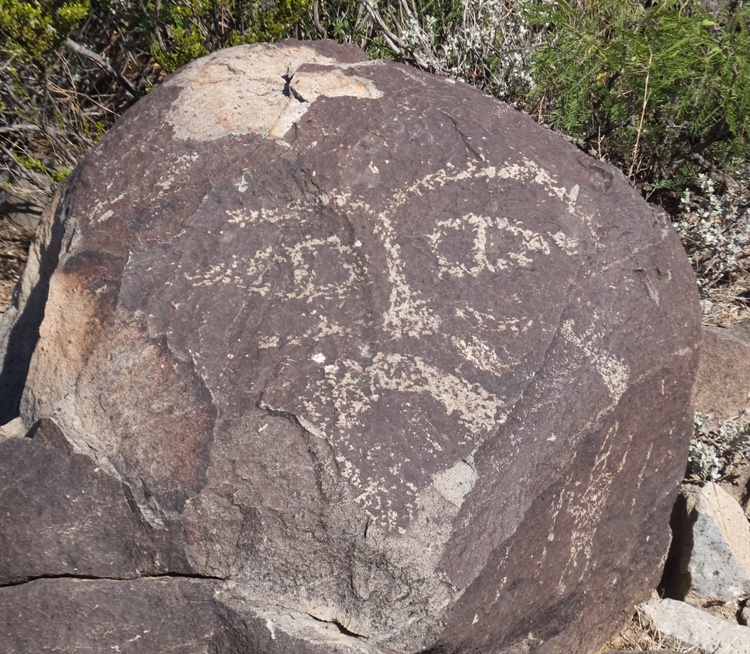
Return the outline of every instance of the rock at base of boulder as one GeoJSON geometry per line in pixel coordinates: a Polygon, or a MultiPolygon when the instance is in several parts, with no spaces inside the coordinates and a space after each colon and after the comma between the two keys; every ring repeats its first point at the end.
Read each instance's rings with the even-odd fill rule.
{"type": "Polygon", "coordinates": [[[133,580],[78,579],[69,577],[37,580],[0,589],[0,651],[4,654],[30,654],[40,652],[74,652],[78,654],[100,654],[104,652],[189,654],[262,652],[266,654],[384,654],[383,650],[374,647],[347,631],[344,625],[317,619],[306,613],[260,603],[247,598],[237,585],[219,580],[179,577],[156,577],[133,580]]]}
{"type": "Polygon", "coordinates": [[[34,652],[75,652],[79,654],[100,654],[104,652],[169,652],[173,654],[196,654],[209,651],[234,651],[226,648],[232,637],[231,631],[217,612],[205,610],[211,604],[215,583],[182,578],[144,579],[128,581],[59,578],[38,580],[0,589],[0,650],[6,654],[30,654],[34,652]]]}
{"type": "Polygon", "coordinates": [[[17,423],[9,423],[0,430],[0,505],[14,510],[0,512],[0,584],[13,584],[45,576],[99,577],[113,579],[127,579],[170,572],[179,574],[189,572],[188,564],[175,546],[167,543],[180,535],[168,524],[157,530],[151,528],[141,512],[137,509],[128,488],[113,471],[96,464],[87,456],[74,450],[53,420],[44,418],[24,437],[17,423]],[[54,534],[53,538],[46,538],[45,534],[54,534]],[[3,430],[9,434],[3,439],[3,430]]]}
{"type": "Polygon", "coordinates": [[[651,622],[653,626],[663,637],[675,642],[674,646],[694,647],[702,651],[718,654],[750,654],[750,628],[728,622],[678,600],[663,599],[665,600],[654,600],[640,606],[640,610],[651,622]]]}
{"type": "Polygon", "coordinates": [[[691,596],[699,598],[709,598],[727,602],[732,601],[750,592],[750,528],[741,506],[719,485],[712,483],[702,487],[684,486],[675,508],[673,523],[675,538],[670,567],[672,572],[665,575],[671,579],[670,587],[666,589],[669,595],[681,599],[691,596]]]}

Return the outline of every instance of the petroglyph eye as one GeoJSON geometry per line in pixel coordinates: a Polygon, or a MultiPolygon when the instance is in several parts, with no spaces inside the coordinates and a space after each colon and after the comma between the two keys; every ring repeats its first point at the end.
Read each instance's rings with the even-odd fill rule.
{"type": "Polygon", "coordinates": [[[440,277],[447,275],[457,277],[476,276],[484,272],[497,273],[515,265],[528,266],[534,263],[541,264],[540,257],[550,256],[550,239],[559,244],[564,237],[538,233],[533,230],[524,228],[520,221],[510,221],[506,218],[486,216],[469,213],[460,217],[435,221],[436,228],[427,238],[440,264],[440,277]],[[445,243],[451,244],[446,252],[445,243]]]}

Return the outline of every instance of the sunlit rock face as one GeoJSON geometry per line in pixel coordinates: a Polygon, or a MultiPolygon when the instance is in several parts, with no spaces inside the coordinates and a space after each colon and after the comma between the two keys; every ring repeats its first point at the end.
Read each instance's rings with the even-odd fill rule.
{"type": "Polygon", "coordinates": [[[528,118],[469,87],[388,62],[367,62],[359,50],[330,43],[289,42],[227,49],[186,66],[129,111],[68,180],[43,222],[23,283],[1,326],[0,423],[16,419],[0,436],[0,504],[22,508],[0,514],[1,579],[0,614],[0,648],[33,636],[36,649],[65,641],[71,613],[82,603],[141,607],[92,614],[80,623],[76,652],[113,650],[138,636],[143,651],[165,651],[175,639],[193,651],[295,653],[596,652],[658,580],[669,539],[668,518],[685,465],[691,422],[689,399],[696,366],[700,316],[693,274],[665,215],[648,206],[615,169],[588,157],[528,118]],[[169,596],[162,621],[134,618],[163,596],[169,596]],[[59,608],[58,624],[37,609],[40,600],[59,608]]]}

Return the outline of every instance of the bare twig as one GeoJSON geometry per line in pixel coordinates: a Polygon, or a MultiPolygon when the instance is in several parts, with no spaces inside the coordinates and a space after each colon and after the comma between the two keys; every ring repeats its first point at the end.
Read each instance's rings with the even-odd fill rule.
{"type": "Polygon", "coordinates": [[[314,0],[313,7],[313,19],[316,30],[319,36],[324,39],[327,38],[327,30],[321,25],[319,15],[319,4],[320,0],[314,0]]]}
{"type": "Polygon", "coordinates": [[[395,54],[401,56],[406,48],[406,44],[390,30],[383,20],[377,8],[374,4],[372,0],[362,0],[362,3],[365,7],[373,20],[379,27],[386,41],[395,54]]]}
{"type": "Polygon", "coordinates": [[[136,89],[132,86],[128,80],[114,69],[111,64],[99,55],[88,48],[75,42],[67,37],[64,43],[66,47],[76,53],[89,59],[94,62],[118,80],[119,83],[134,97],[139,99],[140,95],[136,89]]]}
{"type": "Polygon", "coordinates": [[[15,132],[30,131],[43,131],[38,125],[28,124],[19,124],[17,125],[8,126],[4,127],[0,127],[0,134],[15,132]]]}
{"type": "Polygon", "coordinates": [[[707,170],[708,170],[712,177],[723,183],[726,187],[735,191],[739,191],[743,189],[743,186],[726,173],[707,160],[700,154],[695,152],[694,152],[687,156],[689,159],[694,161],[707,170]]]}
{"type": "Polygon", "coordinates": [[[631,163],[628,173],[628,178],[632,179],[638,156],[640,139],[647,106],[650,95],[649,88],[650,73],[653,56],[653,53],[649,47],[650,53],[644,89],[644,93],[641,114],[636,137],[636,141],[632,152],[631,163]]]}

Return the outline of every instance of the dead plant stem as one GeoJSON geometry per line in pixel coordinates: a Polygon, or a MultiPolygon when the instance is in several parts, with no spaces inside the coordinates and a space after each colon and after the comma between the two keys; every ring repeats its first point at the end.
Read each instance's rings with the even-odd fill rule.
{"type": "Polygon", "coordinates": [[[653,52],[649,46],[649,59],[645,82],[642,109],[641,113],[636,137],[636,141],[632,152],[631,163],[628,173],[628,178],[632,179],[638,155],[640,139],[642,131],[645,114],[648,103],[650,93],[649,92],[650,73],[653,56],[653,52]]]}

